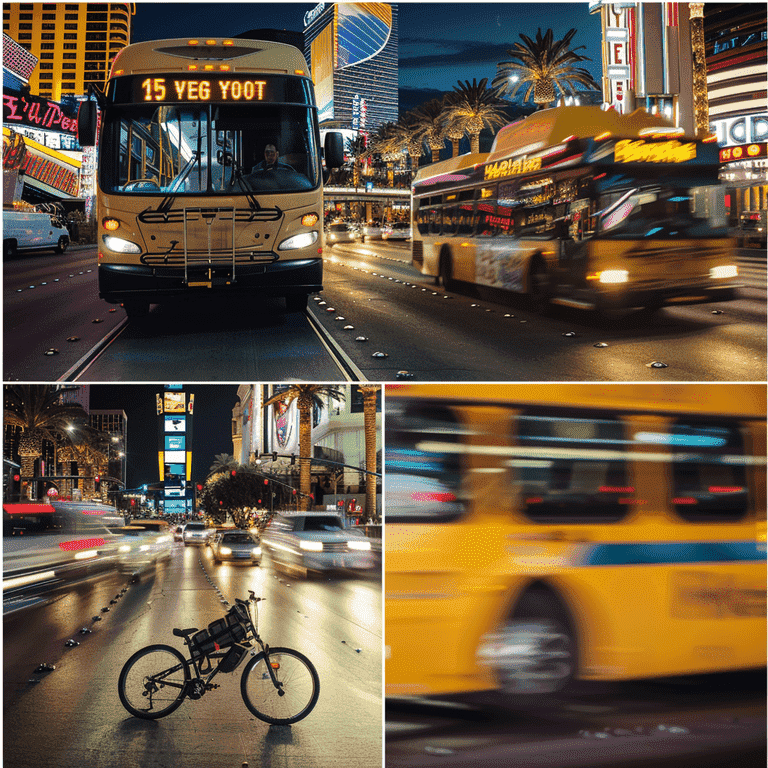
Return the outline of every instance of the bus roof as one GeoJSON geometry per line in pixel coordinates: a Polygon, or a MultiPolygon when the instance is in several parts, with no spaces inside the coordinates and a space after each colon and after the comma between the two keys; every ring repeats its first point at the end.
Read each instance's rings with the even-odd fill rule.
{"type": "MultiPolygon", "coordinates": [[[[414,178],[412,184],[416,185],[426,179],[438,176],[448,176],[453,173],[484,163],[488,157],[488,153],[468,153],[456,157],[430,164],[419,169],[414,178]]],[[[460,178],[464,179],[467,174],[463,174],[460,178]]],[[[445,178],[444,181],[449,181],[449,178],[445,178]]]]}
{"type": "Polygon", "coordinates": [[[386,394],[387,398],[410,398],[454,401],[482,405],[507,405],[520,406],[543,405],[555,407],[610,409],[664,413],[678,413],[752,417],[764,419],[766,414],[766,386],[762,384],[753,385],[689,384],[643,384],[539,384],[534,387],[529,384],[500,384],[489,387],[483,384],[447,385],[388,385],[386,394]]]}
{"type": "Polygon", "coordinates": [[[597,106],[567,106],[538,111],[500,129],[495,138],[488,160],[492,161],[513,155],[531,152],[563,142],[570,137],[591,138],[608,132],[614,137],[629,139],[651,135],[656,131],[683,139],[682,129],[678,129],[673,123],[658,115],[651,115],[641,108],[627,115],[611,110],[604,110],[597,106]]]}
{"type": "Polygon", "coordinates": [[[308,76],[308,68],[303,53],[295,47],[284,43],[234,38],[201,39],[179,38],[134,43],[121,50],[115,58],[109,77],[158,72],[189,72],[196,61],[215,61],[229,66],[228,72],[260,72],[308,76]]]}

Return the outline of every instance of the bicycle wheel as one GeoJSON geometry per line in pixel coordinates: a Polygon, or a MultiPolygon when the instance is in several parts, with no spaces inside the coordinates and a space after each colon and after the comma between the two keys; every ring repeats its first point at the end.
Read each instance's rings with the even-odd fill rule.
{"type": "Polygon", "coordinates": [[[118,691],[120,699],[126,710],[136,717],[147,719],[155,719],[166,716],[176,710],[183,701],[185,683],[190,677],[188,663],[177,649],[170,646],[157,644],[145,647],[131,656],[125,664],[119,676],[118,691]]]}
{"type": "Polygon", "coordinates": [[[314,666],[303,654],[288,648],[275,647],[269,650],[269,661],[282,688],[276,689],[268,670],[265,654],[261,652],[246,665],[241,678],[241,693],[246,707],[258,718],[270,724],[286,725],[294,723],[304,718],[311,712],[318,700],[320,687],[319,678],[314,666]]]}

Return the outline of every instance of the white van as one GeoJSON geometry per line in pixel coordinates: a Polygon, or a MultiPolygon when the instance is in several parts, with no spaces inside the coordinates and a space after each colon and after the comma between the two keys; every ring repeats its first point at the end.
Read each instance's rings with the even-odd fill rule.
{"type": "Polygon", "coordinates": [[[66,228],[48,213],[5,208],[2,215],[3,219],[3,253],[5,258],[12,258],[18,251],[51,249],[58,253],[64,253],[70,242],[69,234],[66,228]]]}

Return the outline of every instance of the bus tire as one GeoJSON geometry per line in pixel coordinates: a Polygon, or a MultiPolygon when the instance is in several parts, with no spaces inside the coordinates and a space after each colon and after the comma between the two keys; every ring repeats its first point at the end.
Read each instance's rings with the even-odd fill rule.
{"type": "Polygon", "coordinates": [[[515,606],[511,617],[501,629],[509,648],[514,648],[512,664],[497,671],[500,685],[505,692],[513,694],[544,694],[573,691],[577,670],[577,646],[573,622],[567,609],[552,591],[542,584],[528,589],[515,606]]]}
{"type": "Polygon", "coordinates": [[[529,271],[529,306],[535,311],[542,314],[546,314],[551,308],[551,292],[549,282],[549,277],[544,263],[540,257],[533,257],[529,271]]]}
{"type": "Polygon", "coordinates": [[[287,312],[302,312],[306,310],[308,305],[308,294],[304,293],[297,294],[288,294],[285,298],[287,312]]]}
{"type": "Polygon", "coordinates": [[[56,247],[54,248],[54,252],[58,254],[63,254],[66,250],[69,244],[69,239],[65,236],[60,236],[57,243],[56,247]]]}
{"type": "Polygon", "coordinates": [[[438,283],[445,290],[451,290],[455,285],[453,277],[453,265],[450,251],[444,250],[440,256],[439,266],[438,283]]]}
{"type": "Polygon", "coordinates": [[[3,252],[4,258],[15,258],[17,251],[17,241],[12,239],[3,241],[3,252]]]}
{"type": "Polygon", "coordinates": [[[129,319],[133,320],[145,317],[149,311],[149,303],[147,300],[139,299],[131,299],[123,302],[123,306],[129,319]]]}

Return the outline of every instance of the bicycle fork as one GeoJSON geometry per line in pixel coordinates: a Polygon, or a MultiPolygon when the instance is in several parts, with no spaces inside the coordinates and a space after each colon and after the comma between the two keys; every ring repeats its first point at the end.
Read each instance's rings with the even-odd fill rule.
{"type": "Polygon", "coordinates": [[[265,661],[269,676],[274,686],[277,689],[279,697],[285,695],[282,682],[278,680],[276,672],[280,667],[279,662],[274,662],[270,661],[269,651],[269,647],[266,643],[264,646],[265,661]]]}

